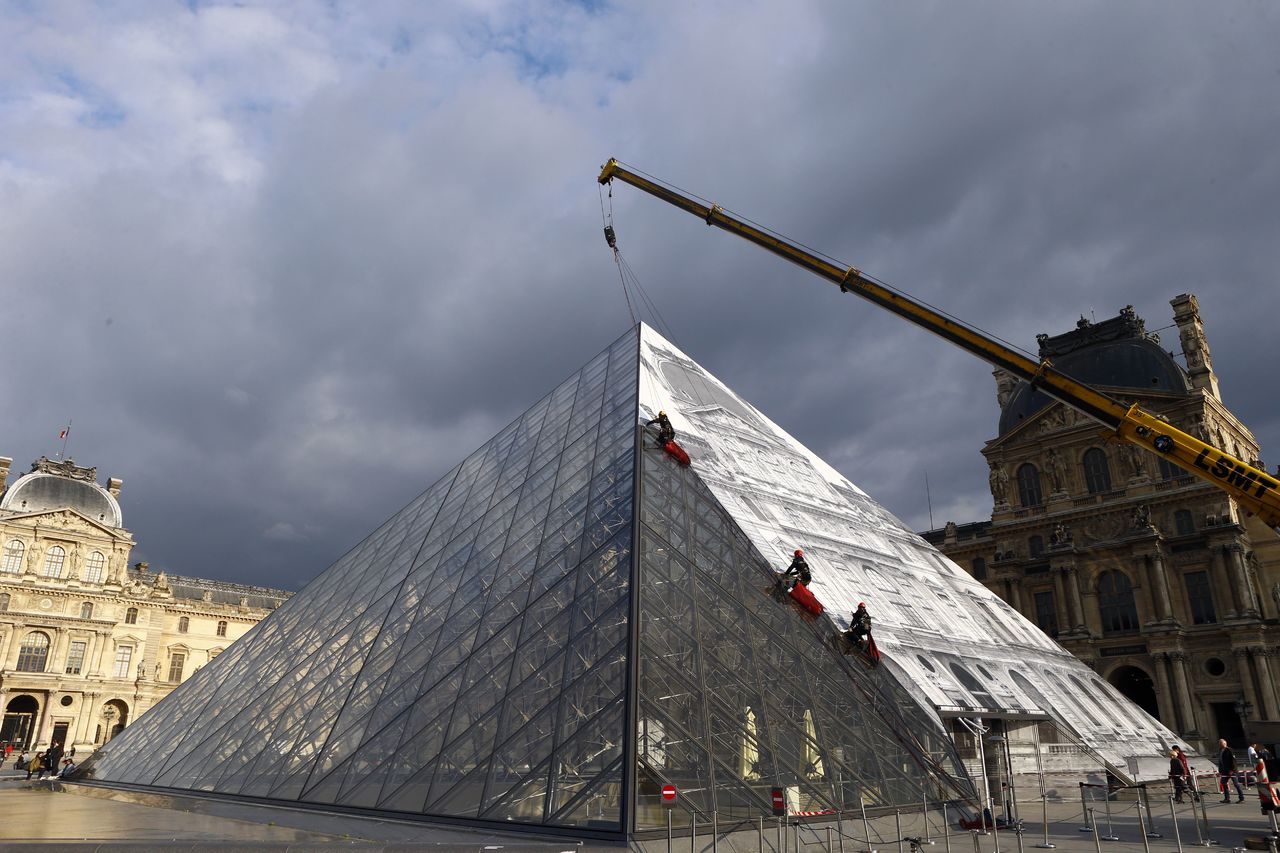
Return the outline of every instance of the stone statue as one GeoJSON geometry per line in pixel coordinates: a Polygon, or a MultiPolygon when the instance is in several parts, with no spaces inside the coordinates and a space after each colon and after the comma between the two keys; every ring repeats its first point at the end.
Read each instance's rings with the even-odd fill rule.
{"type": "Polygon", "coordinates": [[[1150,519],[1150,511],[1148,505],[1142,504],[1134,507],[1131,516],[1131,527],[1135,530],[1154,529],[1150,519]]]}
{"type": "Polygon", "coordinates": [[[1046,456],[1046,462],[1051,481],[1052,486],[1055,493],[1065,492],[1066,468],[1064,461],[1058,452],[1054,449],[1050,449],[1046,456]]]}
{"type": "Polygon", "coordinates": [[[1140,479],[1146,475],[1143,456],[1145,452],[1133,445],[1127,443],[1119,445],[1119,457],[1130,479],[1140,479]]]}
{"type": "Polygon", "coordinates": [[[998,464],[992,464],[989,479],[990,488],[996,505],[1003,505],[1008,503],[1007,494],[1008,494],[1009,476],[1004,467],[998,464]]]}
{"type": "Polygon", "coordinates": [[[1069,527],[1062,523],[1058,523],[1051,534],[1050,541],[1051,545],[1064,545],[1072,540],[1072,535],[1069,527]]]}

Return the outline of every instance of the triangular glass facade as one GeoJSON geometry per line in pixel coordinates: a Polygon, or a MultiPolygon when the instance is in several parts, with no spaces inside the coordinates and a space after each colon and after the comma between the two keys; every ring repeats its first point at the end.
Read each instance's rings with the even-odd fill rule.
{"type": "Polygon", "coordinates": [[[830,624],[805,618],[789,601],[772,598],[768,562],[696,472],[676,466],[639,427],[641,327],[636,327],[512,423],[84,764],[85,775],[98,780],[378,813],[621,833],[666,825],[657,790],[669,781],[682,789],[681,806],[733,820],[768,813],[770,787],[783,787],[796,810],[904,803],[969,789],[949,741],[885,670],[869,670],[830,647],[830,624]]]}

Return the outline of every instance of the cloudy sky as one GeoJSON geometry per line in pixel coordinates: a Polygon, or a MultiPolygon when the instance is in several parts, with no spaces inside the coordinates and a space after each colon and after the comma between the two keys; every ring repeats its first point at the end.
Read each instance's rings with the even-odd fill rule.
{"type": "MultiPolygon", "coordinates": [[[[0,284],[5,325],[1,451],[21,473],[38,455],[59,453],[58,430],[72,420],[68,456],[124,480],[122,502],[138,558],[177,573],[297,588],[632,324],[602,232],[597,169],[612,155],[802,240],[1021,346],[1132,304],[1153,331],[1171,323],[1170,297],[1197,293],[1226,402],[1255,432],[1271,467],[1280,457],[1277,381],[1280,247],[1280,5],[1260,2],[651,2],[627,4],[479,1],[467,3],[0,3],[0,284]]],[[[985,364],[633,189],[619,185],[612,200],[619,245],[677,344],[915,528],[930,526],[923,479],[931,481],[934,524],[990,516],[983,446],[997,428],[994,383],[985,364]]]]}

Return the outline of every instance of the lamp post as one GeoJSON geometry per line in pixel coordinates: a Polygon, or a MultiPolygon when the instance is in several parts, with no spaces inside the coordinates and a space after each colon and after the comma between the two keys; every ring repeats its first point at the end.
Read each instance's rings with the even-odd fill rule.
{"type": "Polygon", "coordinates": [[[104,744],[111,739],[112,723],[116,715],[116,709],[108,704],[102,710],[102,716],[105,721],[103,742],[104,744]]]}

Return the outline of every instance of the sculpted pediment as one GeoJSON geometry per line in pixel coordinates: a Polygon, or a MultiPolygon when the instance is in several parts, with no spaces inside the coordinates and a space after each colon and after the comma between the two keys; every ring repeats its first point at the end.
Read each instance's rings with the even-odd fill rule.
{"type": "Polygon", "coordinates": [[[54,509],[13,516],[6,520],[11,523],[21,523],[25,526],[38,526],[47,530],[55,529],[74,534],[94,536],[105,536],[113,539],[129,541],[129,537],[123,536],[115,530],[97,522],[72,509],[54,509]]]}

